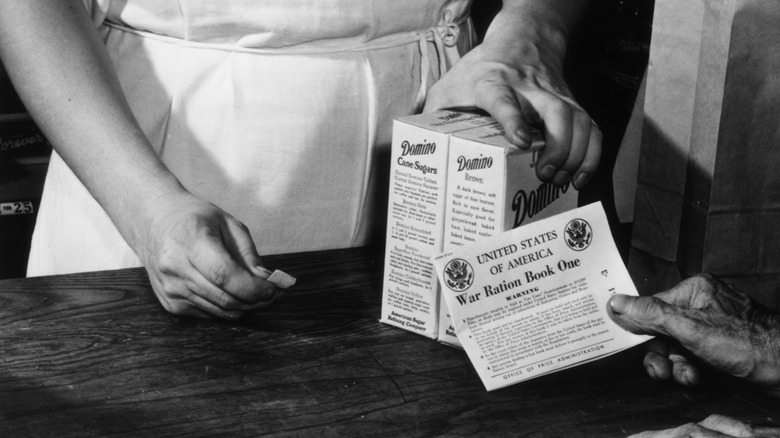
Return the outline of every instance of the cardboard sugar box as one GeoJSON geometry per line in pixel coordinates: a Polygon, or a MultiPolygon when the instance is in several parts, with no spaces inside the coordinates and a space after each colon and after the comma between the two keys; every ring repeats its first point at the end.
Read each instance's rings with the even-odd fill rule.
{"type": "Polygon", "coordinates": [[[439,301],[438,296],[438,282],[430,257],[441,252],[444,242],[444,207],[447,184],[447,158],[449,151],[450,134],[491,123],[492,119],[484,115],[454,111],[437,112],[399,118],[393,122],[393,135],[390,172],[390,191],[388,203],[382,311],[381,321],[435,339],[438,334],[439,301]]]}
{"type": "MultiPolygon", "coordinates": [[[[539,135],[535,135],[535,140],[530,150],[522,150],[506,141],[502,127],[497,122],[480,127],[455,133],[451,136],[447,175],[444,251],[448,251],[526,224],[577,208],[578,198],[577,191],[569,184],[559,187],[540,181],[536,175],[536,160],[544,144],[539,135]]],[[[438,339],[443,343],[460,346],[445,302],[440,294],[438,339]]]]}
{"type": "Polygon", "coordinates": [[[450,344],[459,345],[452,329],[444,302],[440,298],[440,289],[431,258],[446,249],[465,244],[578,206],[576,191],[567,186],[556,188],[537,179],[534,166],[542,141],[537,141],[530,151],[521,150],[505,141],[500,127],[491,117],[455,111],[443,111],[397,119],[394,123],[391,162],[391,172],[381,321],[450,344]]]}
{"type": "Polygon", "coordinates": [[[382,322],[400,327],[436,340],[438,333],[438,281],[430,258],[443,250],[445,198],[447,181],[446,176],[450,134],[491,123],[492,119],[482,115],[452,111],[441,111],[395,119],[393,126],[390,184],[383,287],[382,322]]]}

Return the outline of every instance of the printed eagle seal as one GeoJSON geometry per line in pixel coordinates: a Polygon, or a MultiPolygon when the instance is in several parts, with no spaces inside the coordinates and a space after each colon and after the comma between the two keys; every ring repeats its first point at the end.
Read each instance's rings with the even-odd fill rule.
{"type": "Polygon", "coordinates": [[[593,236],[591,227],[587,221],[578,218],[570,221],[565,228],[565,242],[573,251],[581,251],[585,249],[590,245],[593,236]]]}
{"type": "Polygon", "coordinates": [[[467,261],[460,259],[453,259],[447,263],[444,268],[444,276],[445,282],[448,288],[456,292],[461,292],[467,290],[473,282],[474,278],[473,268],[471,266],[467,261]]]}

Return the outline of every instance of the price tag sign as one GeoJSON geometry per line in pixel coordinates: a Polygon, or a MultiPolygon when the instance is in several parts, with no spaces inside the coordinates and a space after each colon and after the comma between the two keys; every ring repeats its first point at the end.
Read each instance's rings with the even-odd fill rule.
{"type": "Polygon", "coordinates": [[[32,214],[34,213],[34,207],[32,201],[22,201],[18,202],[12,202],[0,203],[0,215],[4,216],[7,215],[32,214]]]}

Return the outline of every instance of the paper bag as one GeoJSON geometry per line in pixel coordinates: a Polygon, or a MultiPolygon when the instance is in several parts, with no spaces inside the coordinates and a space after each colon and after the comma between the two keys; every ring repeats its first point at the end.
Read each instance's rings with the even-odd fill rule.
{"type": "Polygon", "coordinates": [[[780,3],[776,0],[656,0],[645,101],[645,117],[642,134],[629,269],[641,293],[652,293],[671,287],[682,278],[698,272],[708,272],[718,276],[766,305],[780,310],[780,3]]]}

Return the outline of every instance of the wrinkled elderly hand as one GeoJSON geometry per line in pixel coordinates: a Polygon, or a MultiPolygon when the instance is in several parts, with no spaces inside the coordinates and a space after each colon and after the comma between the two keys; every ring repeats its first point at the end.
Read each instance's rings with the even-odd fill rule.
{"type": "MultiPolygon", "coordinates": [[[[773,313],[714,277],[707,275],[697,275],[682,282],[673,288],[650,297],[633,297],[617,295],[610,299],[608,309],[613,320],[626,330],[636,333],[669,336],[703,362],[719,370],[757,385],[768,394],[780,398],[780,315],[773,313]]],[[[659,379],[672,379],[682,384],[696,384],[700,378],[695,366],[685,358],[683,351],[677,351],[662,342],[655,342],[645,357],[644,364],[650,376],[659,379]]]]}
{"type": "Polygon", "coordinates": [[[571,5],[546,0],[546,2],[504,2],[504,8],[491,25],[483,43],[469,52],[438,82],[431,88],[424,111],[432,111],[450,108],[479,108],[485,110],[503,126],[507,141],[521,148],[529,148],[531,143],[530,125],[543,131],[546,143],[536,167],[538,177],[543,181],[561,185],[571,182],[579,189],[589,181],[598,167],[601,153],[602,134],[591,118],[575,101],[563,78],[563,58],[565,51],[565,31],[554,32],[571,5]]]}
{"type": "Polygon", "coordinates": [[[689,423],[676,428],[665,430],[645,432],[633,435],[628,438],[680,438],[697,437],[706,438],[710,437],[715,438],[726,438],[730,437],[749,438],[776,437],[780,436],[780,428],[753,427],[737,420],[727,417],[719,415],[711,415],[704,420],[698,423],[689,423]]]}

